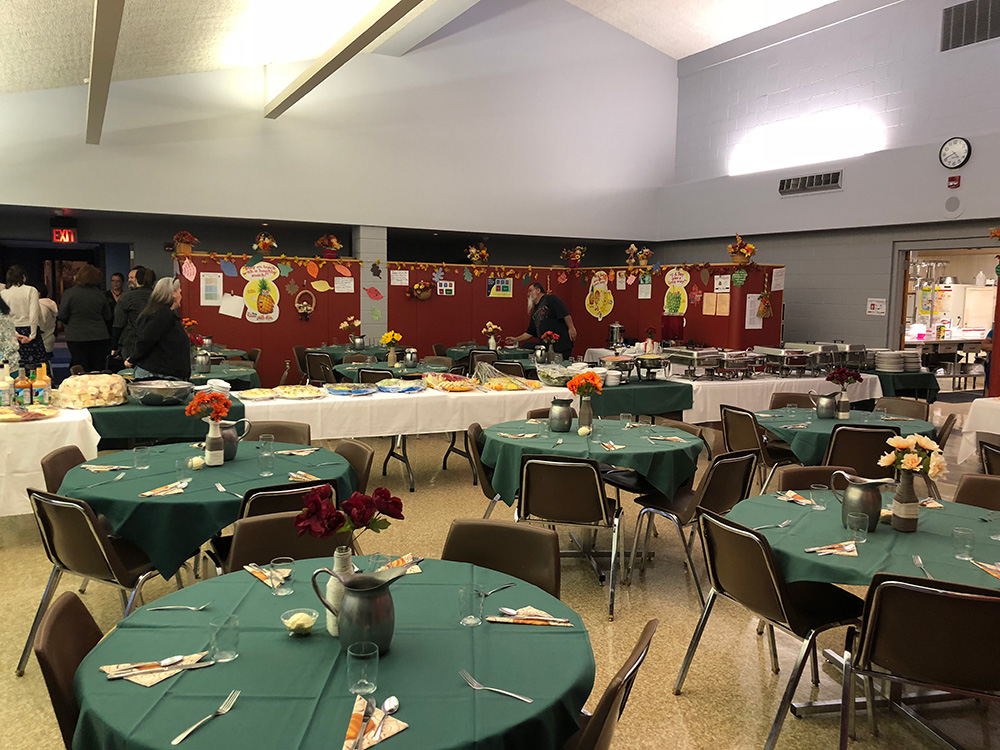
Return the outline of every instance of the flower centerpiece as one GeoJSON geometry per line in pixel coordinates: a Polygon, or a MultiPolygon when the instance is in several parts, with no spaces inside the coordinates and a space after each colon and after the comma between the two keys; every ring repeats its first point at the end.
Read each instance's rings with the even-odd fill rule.
{"type": "Polygon", "coordinates": [[[738,233],[735,242],[728,245],[728,250],[733,263],[739,265],[748,263],[751,258],[755,255],[756,249],[754,245],[746,242],[738,233]]]}
{"type": "Polygon", "coordinates": [[[647,266],[649,259],[652,255],[652,251],[648,247],[644,247],[639,251],[637,255],[639,263],[641,267],[647,266]]]}
{"type": "Polygon", "coordinates": [[[827,376],[826,380],[840,386],[841,390],[837,406],[837,419],[848,419],[850,410],[850,401],[847,395],[847,386],[856,383],[862,382],[862,376],[859,372],[851,370],[845,367],[839,367],[827,376]]]}
{"type": "Polygon", "coordinates": [[[896,436],[888,438],[886,442],[893,450],[882,455],[878,462],[880,466],[896,468],[899,478],[899,484],[893,500],[892,513],[892,527],[898,531],[909,532],[915,531],[917,527],[919,503],[913,488],[913,475],[918,472],[926,475],[929,479],[934,480],[946,474],[946,465],[941,449],[935,441],[923,435],[913,434],[906,437],[896,436]]]}
{"type": "Polygon", "coordinates": [[[541,334],[540,338],[543,343],[547,345],[547,359],[550,363],[555,361],[554,344],[558,342],[560,338],[559,334],[552,331],[546,331],[541,334]]]}
{"type": "Polygon", "coordinates": [[[395,348],[401,341],[402,335],[394,330],[389,330],[381,336],[381,344],[389,348],[387,359],[387,363],[391,366],[396,366],[397,362],[397,358],[395,348]]]}
{"type": "Polygon", "coordinates": [[[278,246],[273,236],[267,232],[261,232],[256,237],[252,249],[259,253],[265,254],[277,249],[278,246]]]}
{"type": "Polygon", "coordinates": [[[563,249],[560,256],[562,260],[567,260],[570,268],[578,268],[587,251],[586,247],[582,246],[577,246],[572,249],[563,249]]]}
{"type": "Polygon", "coordinates": [[[488,345],[491,350],[496,350],[498,347],[497,339],[502,332],[502,327],[490,321],[488,321],[482,331],[483,334],[488,336],[488,345]]]}
{"type": "Polygon", "coordinates": [[[648,326],[645,331],[646,337],[643,347],[644,349],[644,353],[654,353],[656,347],[655,340],[657,332],[654,326],[648,326]]]}
{"type": "Polygon", "coordinates": [[[407,288],[405,295],[408,297],[424,301],[430,299],[431,294],[433,287],[431,283],[425,280],[419,280],[407,288]]]}
{"type": "Polygon", "coordinates": [[[185,231],[179,231],[173,238],[175,253],[179,255],[190,255],[192,251],[192,246],[200,241],[189,232],[185,231]]]}
{"type": "Polygon", "coordinates": [[[591,394],[602,392],[602,380],[596,373],[588,370],[573,377],[567,384],[567,388],[575,395],[580,396],[579,429],[581,434],[589,434],[593,421],[593,414],[591,402],[591,394]]]}
{"type": "MultiPolygon", "coordinates": [[[[198,417],[208,424],[209,430],[205,442],[205,463],[209,466],[221,466],[226,459],[226,448],[222,433],[222,421],[228,414],[233,403],[223,393],[199,391],[185,408],[185,415],[198,417]]],[[[231,457],[235,456],[236,435],[233,430],[233,441],[234,449],[231,457]]],[[[228,427],[233,426],[227,422],[228,427]]]]}
{"type": "Polygon", "coordinates": [[[487,263],[489,258],[489,253],[485,243],[481,242],[477,245],[471,245],[466,249],[466,253],[470,261],[475,265],[483,265],[487,263]]]}
{"type": "Polygon", "coordinates": [[[323,250],[323,258],[334,259],[338,258],[338,252],[343,246],[333,234],[322,235],[315,243],[315,246],[323,250]]]}
{"type": "Polygon", "coordinates": [[[196,347],[204,345],[204,338],[199,334],[195,332],[198,325],[198,321],[191,318],[184,317],[182,320],[182,326],[188,336],[190,344],[193,351],[196,347]]]}
{"type": "Polygon", "coordinates": [[[342,321],[339,326],[340,330],[348,332],[349,343],[352,350],[357,351],[364,349],[364,338],[361,334],[361,328],[362,324],[361,320],[352,315],[342,321]]]}

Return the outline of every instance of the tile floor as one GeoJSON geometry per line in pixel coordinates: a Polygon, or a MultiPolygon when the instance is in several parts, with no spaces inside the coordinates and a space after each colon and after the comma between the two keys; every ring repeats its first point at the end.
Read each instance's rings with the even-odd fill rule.
{"type": "MultiPolygon", "coordinates": [[[[765,641],[755,635],[755,620],[739,607],[724,601],[717,605],[680,697],[670,691],[700,611],[696,595],[681,565],[682,555],[674,538],[666,532],[653,543],[657,560],[628,587],[620,587],[615,622],[606,621],[606,589],[598,586],[587,564],[572,559],[563,562],[563,598],[584,616],[592,640],[597,668],[595,687],[588,706],[592,708],[613,673],[619,668],[648,619],[660,618],[659,628],[616,735],[614,746],[639,750],[670,747],[700,749],[762,747],[799,645],[791,636],[777,634],[782,673],[771,674],[765,641]]],[[[31,516],[0,518],[0,598],[5,612],[0,627],[0,747],[58,750],[60,738],[36,660],[32,657],[23,679],[14,677],[14,666],[49,571],[31,516]]],[[[406,518],[380,537],[378,551],[368,543],[365,551],[438,556],[452,518],[481,516],[486,502],[479,489],[471,484],[469,467],[452,458],[448,472],[441,470],[440,460],[446,445],[443,435],[410,440],[410,451],[417,474],[417,493],[405,493],[404,478],[397,465],[386,479],[374,475],[371,487],[386,485],[404,499],[406,518]]],[[[930,716],[969,747],[992,747],[1000,712],[965,700],[953,707],[931,709],[930,716]]],[[[840,724],[837,715],[787,718],[778,748],[835,748],[840,724]]],[[[880,713],[880,736],[872,740],[862,729],[863,748],[921,748],[934,746],[896,716],[880,713]]],[[[104,629],[112,627],[120,613],[116,592],[93,584],[83,598],[104,629]]],[[[836,672],[824,667],[818,690],[805,678],[796,693],[797,700],[836,698],[840,690],[836,672]]],[[[948,480],[956,482],[961,472],[976,471],[975,465],[954,466],[960,435],[953,434],[946,452],[952,469],[948,480]]],[[[625,549],[630,549],[637,505],[625,499],[625,549]]],[[[932,418],[939,425],[949,411],[967,414],[968,404],[936,404],[932,418]]],[[[844,630],[834,631],[821,640],[822,646],[842,650],[844,630]]],[[[147,588],[147,601],[170,591],[173,585],[160,580],[147,588]]],[[[388,440],[373,440],[380,465],[388,440]]],[[[696,559],[696,566],[704,582],[704,562],[696,559]]],[[[949,498],[954,485],[943,484],[944,495],[949,498]]],[[[494,517],[509,517],[501,505],[494,517]]]]}

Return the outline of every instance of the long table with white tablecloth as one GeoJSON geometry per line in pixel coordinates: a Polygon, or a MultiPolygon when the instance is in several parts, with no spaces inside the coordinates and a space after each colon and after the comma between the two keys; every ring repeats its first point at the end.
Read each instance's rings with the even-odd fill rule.
{"type": "Polygon", "coordinates": [[[958,453],[958,462],[961,463],[975,456],[978,450],[979,433],[989,433],[993,435],[1000,433],[1000,400],[993,398],[981,398],[973,401],[962,428],[962,439],[958,453]]]}

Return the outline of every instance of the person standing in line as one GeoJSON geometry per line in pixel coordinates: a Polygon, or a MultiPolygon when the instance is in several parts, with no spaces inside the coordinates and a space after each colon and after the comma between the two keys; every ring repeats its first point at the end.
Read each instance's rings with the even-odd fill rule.
{"type": "Polygon", "coordinates": [[[135,379],[161,378],[187,380],[191,377],[190,342],[178,314],[182,298],[180,280],[173,278],[163,278],[157,282],[150,296],[148,304],[139,315],[140,332],[134,347],[134,353],[126,362],[126,366],[133,366],[135,379]]]}
{"type": "Polygon", "coordinates": [[[37,285],[39,295],[40,317],[39,326],[47,360],[51,361],[54,346],[56,323],[58,311],[58,306],[49,296],[47,288],[44,284],[37,285]]]}
{"type": "Polygon", "coordinates": [[[97,286],[101,279],[101,271],[95,266],[86,263],[75,275],[75,285],[64,292],[59,308],[57,319],[65,324],[66,340],[71,356],[71,365],[79,365],[87,372],[104,371],[110,347],[109,325],[111,321],[110,305],[106,296],[97,286]]]}
{"type": "Polygon", "coordinates": [[[118,302],[125,292],[125,277],[121,272],[116,272],[111,275],[110,288],[105,293],[108,299],[112,314],[112,321],[115,309],[118,302]]]}
{"type": "Polygon", "coordinates": [[[15,327],[17,339],[19,343],[19,354],[22,367],[30,371],[46,361],[45,350],[39,332],[41,314],[39,305],[37,289],[26,283],[27,277],[22,267],[18,265],[11,265],[6,274],[6,288],[0,292],[0,296],[10,309],[10,316],[15,327]]]}
{"type": "Polygon", "coordinates": [[[115,309],[111,341],[112,355],[127,361],[132,354],[139,332],[138,317],[148,304],[156,279],[155,272],[142,266],[137,266],[130,271],[128,278],[129,290],[124,294],[115,309]]]}
{"type": "Polygon", "coordinates": [[[562,355],[565,361],[570,358],[577,333],[567,306],[560,298],[552,294],[547,294],[544,287],[539,282],[534,282],[529,285],[527,292],[528,309],[530,318],[526,332],[515,337],[507,337],[507,344],[512,345],[533,338],[541,339],[542,334],[550,331],[558,335],[559,339],[553,346],[554,352],[562,355]]]}
{"type": "Polygon", "coordinates": [[[10,315],[10,308],[0,294],[0,362],[6,362],[12,370],[19,370],[19,344],[15,327],[10,315]]]}

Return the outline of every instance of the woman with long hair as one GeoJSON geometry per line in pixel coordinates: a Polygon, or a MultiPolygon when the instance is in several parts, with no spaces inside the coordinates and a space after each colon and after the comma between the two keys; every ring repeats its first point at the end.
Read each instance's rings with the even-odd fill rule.
{"type": "Polygon", "coordinates": [[[48,360],[39,330],[41,316],[37,289],[26,283],[27,277],[21,265],[13,265],[8,268],[6,275],[6,288],[0,291],[0,296],[9,308],[9,316],[15,328],[21,365],[30,371],[48,360]]]}
{"type": "Polygon", "coordinates": [[[106,296],[98,287],[102,277],[101,272],[95,265],[87,264],[79,269],[74,278],[75,285],[63,293],[57,317],[65,326],[65,338],[71,357],[71,365],[81,365],[85,372],[104,371],[110,347],[109,324],[111,320],[111,310],[106,296]]]}
{"type": "Polygon", "coordinates": [[[174,278],[162,278],[155,285],[146,306],[140,314],[138,320],[140,330],[132,356],[125,363],[134,367],[135,379],[158,378],[186,380],[190,378],[191,370],[190,343],[177,312],[181,303],[181,282],[174,278]]]}

